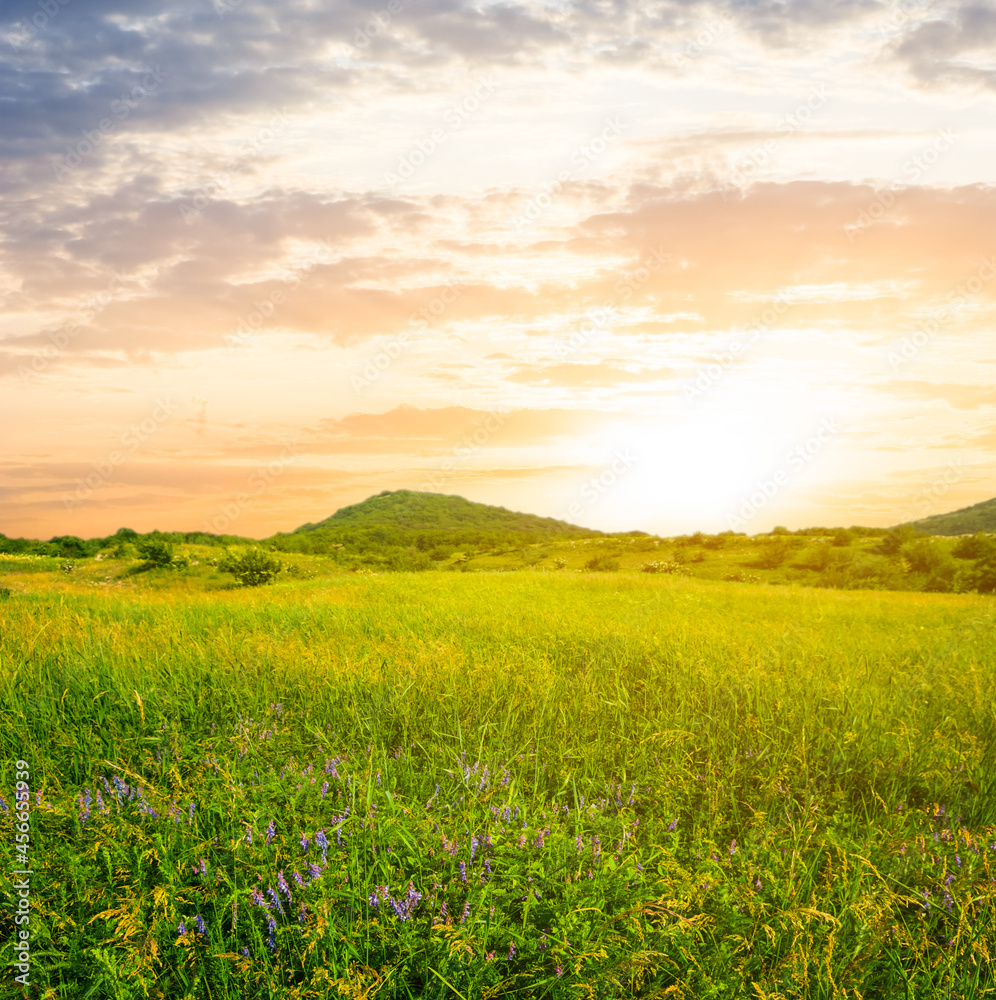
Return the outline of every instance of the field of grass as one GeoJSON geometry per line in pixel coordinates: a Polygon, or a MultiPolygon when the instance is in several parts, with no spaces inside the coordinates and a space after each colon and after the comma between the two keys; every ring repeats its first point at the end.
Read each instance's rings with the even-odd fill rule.
{"type": "Polygon", "coordinates": [[[987,596],[811,589],[628,572],[405,573],[316,575],[301,556],[298,575],[259,589],[216,589],[209,567],[121,578],[99,562],[61,573],[51,559],[0,564],[7,596],[0,598],[0,833],[7,847],[0,877],[3,996],[92,997],[615,998],[996,997],[996,604],[987,596]],[[14,794],[18,759],[30,773],[30,984],[14,983],[14,794]]]}

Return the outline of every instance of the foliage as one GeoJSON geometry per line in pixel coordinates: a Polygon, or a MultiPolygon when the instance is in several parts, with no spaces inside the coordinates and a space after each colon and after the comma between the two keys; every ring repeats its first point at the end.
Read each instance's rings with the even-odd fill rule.
{"type": "Polygon", "coordinates": [[[685,571],[684,563],[676,561],[652,561],[641,566],[641,572],[648,573],[683,574],[685,571]]]}
{"type": "Polygon", "coordinates": [[[251,547],[239,556],[228,555],[218,562],[218,569],[233,574],[242,586],[253,587],[269,584],[278,576],[282,569],[282,564],[280,560],[258,547],[251,547]]]}
{"type": "Polygon", "coordinates": [[[620,567],[619,561],[606,554],[600,554],[586,561],[585,568],[590,571],[603,572],[617,571],[620,567]]]}
{"type": "Polygon", "coordinates": [[[963,559],[988,559],[996,554],[996,537],[982,532],[960,538],[951,552],[954,556],[963,559]]]}
{"type": "Polygon", "coordinates": [[[153,535],[142,538],[136,542],[136,549],[143,562],[143,568],[149,569],[170,567],[174,561],[174,551],[173,544],[160,536],[153,535]]]}
{"type": "Polygon", "coordinates": [[[996,497],[966,508],[943,514],[930,516],[911,523],[913,528],[928,534],[948,536],[985,532],[996,533],[996,497]]]}
{"type": "Polygon", "coordinates": [[[583,535],[600,534],[556,519],[509,511],[505,508],[473,502],[459,496],[407,490],[383,492],[362,502],[342,508],[320,523],[303,525],[294,533],[311,532],[324,529],[347,528],[391,527],[405,531],[419,531],[423,530],[508,532],[547,535],[583,535]]]}

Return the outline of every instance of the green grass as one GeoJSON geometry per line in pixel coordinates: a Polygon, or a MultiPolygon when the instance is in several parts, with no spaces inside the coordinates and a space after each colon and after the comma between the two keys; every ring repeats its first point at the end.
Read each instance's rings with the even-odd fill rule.
{"type": "MultiPolygon", "coordinates": [[[[0,602],[0,793],[12,808],[16,759],[29,761],[32,814],[31,996],[88,997],[850,997],[971,998],[996,995],[992,942],[996,937],[996,646],[993,599],[976,595],[840,591],[726,583],[636,572],[406,573],[316,576],[257,589],[215,589],[208,566],[122,577],[101,562],[70,572],[8,572],[11,595],[0,602]]],[[[12,961],[12,907],[0,914],[3,962],[12,961]]],[[[10,843],[14,814],[0,811],[0,834],[10,843]]],[[[12,862],[0,870],[0,887],[9,894],[12,862]]]]}

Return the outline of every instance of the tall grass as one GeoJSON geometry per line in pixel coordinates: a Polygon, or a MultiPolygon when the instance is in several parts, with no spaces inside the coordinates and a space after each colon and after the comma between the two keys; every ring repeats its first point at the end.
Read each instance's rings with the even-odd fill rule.
{"type": "Polygon", "coordinates": [[[996,645],[992,600],[975,596],[748,588],[668,577],[526,574],[352,576],[209,594],[156,586],[122,595],[44,579],[0,605],[0,695],[6,802],[16,758],[31,762],[35,878],[32,989],[66,997],[378,996],[973,997],[995,993],[996,809],[996,645]]]}

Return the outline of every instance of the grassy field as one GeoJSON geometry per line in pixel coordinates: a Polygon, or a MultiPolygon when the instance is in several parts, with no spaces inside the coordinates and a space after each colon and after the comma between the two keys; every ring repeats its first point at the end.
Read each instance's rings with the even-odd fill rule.
{"type": "MultiPolygon", "coordinates": [[[[996,995],[996,618],[993,597],[752,585],[644,573],[498,572],[309,575],[302,557],[300,576],[260,589],[212,589],[211,574],[149,573],[119,581],[97,562],[63,573],[43,559],[5,562],[0,610],[0,836],[12,845],[18,759],[30,774],[30,983],[14,983],[14,903],[0,913],[4,990],[33,997],[696,997],[979,997],[996,995]]],[[[11,901],[18,857],[8,845],[0,888],[11,901]]]]}

